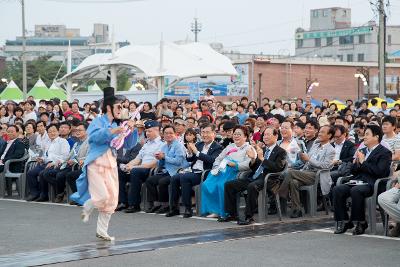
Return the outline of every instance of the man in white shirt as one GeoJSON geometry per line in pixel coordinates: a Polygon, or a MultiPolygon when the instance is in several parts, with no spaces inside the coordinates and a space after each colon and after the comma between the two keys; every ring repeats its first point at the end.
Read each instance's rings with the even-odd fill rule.
{"type": "Polygon", "coordinates": [[[390,111],[391,110],[387,109],[387,103],[386,101],[382,101],[381,103],[381,107],[380,112],[383,112],[384,114],[384,115],[388,116],[390,111]]]}
{"type": "Polygon", "coordinates": [[[145,126],[147,141],[140,150],[138,155],[123,168],[119,172],[119,201],[120,203],[116,210],[118,211],[125,209],[125,213],[134,213],[140,211],[140,206],[141,200],[140,196],[142,184],[148,177],[151,169],[157,167],[157,160],[154,156],[156,152],[160,151],[161,147],[164,143],[161,139],[160,134],[159,122],[151,120],[146,122],[145,126]],[[130,185],[128,195],[126,192],[126,183],[130,180],[130,185]]]}
{"type": "Polygon", "coordinates": [[[35,102],[33,101],[28,101],[30,100],[26,101],[24,107],[25,111],[23,117],[24,123],[25,123],[29,120],[34,120],[36,123],[37,119],[37,115],[35,111],[34,112],[35,102]]]}
{"type": "Polygon", "coordinates": [[[36,123],[37,131],[36,135],[37,135],[36,141],[37,149],[41,151],[41,153],[39,153],[39,156],[43,156],[41,154],[45,152],[48,148],[50,144],[50,139],[46,131],[46,127],[45,122],[41,121],[40,121],[36,123]]]}
{"type": "Polygon", "coordinates": [[[372,106],[368,109],[370,110],[375,114],[377,114],[379,110],[378,105],[377,107],[378,101],[375,99],[371,99],[371,101],[370,102],[372,106]]]}
{"type": "Polygon", "coordinates": [[[384,142],[388,144],[388,148],[392,153],[392,160],[395,161],[400,160],[400,137],[395,133],[397,126],[397,119],[393,117],[387,116],[385,116],[382,120],[382,130],[384,134],[382,140],[384,142]]]}
{"type": "Polygon", "coordinates": [[[56,124],[51,124],[47,129],[48,134],[50,139],[50,143],[48,148],[43,157],[37,157],[38,165],[27,173],[27,179],[30,192],[30,196],[26,201],[32,201],[43,202],[48,201],[48,185],[41,176],[42,172],[46,169],[56,167],[62,164],[68,158],[70,147],[67,140],[59,137],[59,126],[56,124]]]}

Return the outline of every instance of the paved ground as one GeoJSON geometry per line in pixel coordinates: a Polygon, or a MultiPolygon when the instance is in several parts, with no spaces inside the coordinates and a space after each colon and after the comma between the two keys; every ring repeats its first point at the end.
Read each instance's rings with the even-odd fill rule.
{"type": "Polygon", "coordinates": [[[366,237],[338,236],[332,234],[308,231],[283,235],[254,238],[196,245],[123,255],[61,264],[57,266],[152,266],[156,267],[165,266],[222,266],[301,266],[308,267],[315,266],[348,266],[357,267],[376,266],[395,267],[399,266],[399,241],[387,240],[366,237]]]}
{"type": "MultiPolygon", "coordinates": [[[[20,264],[9,265],[19,258],[33,259],[32,255],[38,258],[45,258],[52,262],[51,255],[65,251],[66,257],[71,256],[71,251],[80,250],[79,256],[81,260],[58,264],[58,266],[201,266],[213,264],[219,266],[348,266],[399,266],[400,258],[399,248],[400,240],[370,236],[355,237],[350,235],[334,235],[325,228],[331,224],[325,219],[313,224],[314,230],[300,230],[301,224],[294,221],[282,224],[271,224],[257,228],[240,228],[231,222],[223,224],[208,220],[175,218],[165,218],[164,216],[148,214],[131,214],[117,213],[112,219],[110,232],[118,238],[116,244],[106,245],[97,241],[94,236],[95,226],[95,217],[87,225],[81,223],[79,217],[80,209],[76,207],[19,202],[0,200],[0,266],[10,266],[33,265],[35,262],[20,264]],[[139,249],[146,243],[151,249],[139,249]],[[133,252],[134,247],[139,250],[133,252]]],[[[312,222],[302,223],[306,225],[312,222]]]]}

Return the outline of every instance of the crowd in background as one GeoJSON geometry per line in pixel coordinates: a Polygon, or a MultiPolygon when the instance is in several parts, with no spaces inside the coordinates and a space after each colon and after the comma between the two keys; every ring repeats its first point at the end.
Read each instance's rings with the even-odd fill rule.
{"type": "MultiPolygon", "coordinates": [[[[400,160],[400,142],[399,129],[400,105],[396,104],[391,110],[385,101],[378,106],[377,100],[355,102],[347,100],[345,109],[339,110],[336,104],[324,99],[319,107],[312,105],[310,96],[290,101],[263,99],[260,104],[245,97],[229,103],[218,101],[208,89],[207,94],[198,102],[187,99],[162,99],[157,103],[137,103],[128,99],[121,100],[122,120],[134,120],[139,134],[139,142],[132,150],[118,150],[119,186],[119,204],[116,210],[131,213],[141,211],[144,203],[146,212],[165,214],[169,217],[181,214],[180,205],[184,207],[183,218],[193,216],[194,188],[201,183],[201,204],[197,208],[202,216],[215,217],[221,222],[236,220],[240,224],[252,224],[257,211],[258,195],[266,184],[269,195],[268,214],[275,214],[278,210],[273,196],[277,195],[291,207],[290,218],[304,217],[304,209],[299,192],[301,186],[314,184],[318,170],[330,170],[329,176],[320,178],[318,205],[320,210],[325,199],[330,203],[337,223],[335,233],[339,234],[353,228],[353,234],[363,234],[368,227],[365,217],[364,199],[372,195],[375,181],[393,174],[393,162],[400,160]],[[240,192],[247,192],[245,218],[239,218],[237,207],[237,197],[240,192]],[[337,185],[338,178],[353,175],[352,181],[337,185]],[[278,172],[282,175],[265,183],[265,175],[278,172]],[[350,215],[346,203],[348,196],[352,198],[350,215]]],[[[29,99],[19,103],[7,100],[0,108],[0,171],[4,171],[6,160],[23,158],[24,154],[37,164],[26,173],[28,194],[27,201],[48,202],[53,189],[55,202],[60,203],[77,190],[75,182],[79,176],[90,146],[86,131],[91,122],[101,114],[99,102],[81,103],[77,100],[71,102],[54,99],[50,101],[29,99]]],[[[395,181],[392,189],[380,188],[379,204],[395,222],[400,221],[400,185],[395,181]]],[[[17,162],[10,165],[11,172],[24,172],[25,162],[17,162]]],[[[13,195],[13,180],[6,179],[6,190],[9,197],[13,195]]],[[[396,223],[389,230],[392,237],[400,234],[400,225],[396,223]]]]}

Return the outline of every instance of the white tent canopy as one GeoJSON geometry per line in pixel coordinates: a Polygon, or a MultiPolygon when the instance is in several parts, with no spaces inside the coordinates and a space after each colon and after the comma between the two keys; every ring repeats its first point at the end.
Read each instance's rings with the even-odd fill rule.
{"type": "Polygon", "coordinates": [[[206,76],[231,76],[238,75],[229,58],[213,50],[208,44],[198,43],[194,43],[179,45],[171,43],[164,43],[162,41],[160,45],[132,45],[124,47],[116,51],[114,55],[110,54],[97,54],[87,57],[75,70],[61,78],[59,82],[65,82],[68,77],[75,81],[94,78],[104,78],[106,74],[103,70],[107,70],[112,66],[129,66],[134,68],[139,72],[145,73],[147,77],[163,77],[168,76],[173,77],[177,80],[181,80],[186,78],[206,76]]]}

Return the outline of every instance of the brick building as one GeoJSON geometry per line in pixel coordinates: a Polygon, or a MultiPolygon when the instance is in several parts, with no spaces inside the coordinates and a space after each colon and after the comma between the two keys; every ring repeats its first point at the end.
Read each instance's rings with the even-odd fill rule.
{"type": "MultiPolygon", "coordinates": [[[[371,62],[356,62],[318,61],[312,60],[291,58],[285,59],[273,59],[269,60],[260,58],[253,61],[248,61],[249,67],[249,98],[258,101],[264,97],[268,97],[272,99],[279,98],[287,100],[299,97],[304,98],[310,81],[318,81],[319,86],[313,88],[312,93],[313,98],[322,100],[323,98],[344,100],[349,99],[358,99],[364,97],[373,97],[378,95],[378,67],[377,63],[371,62]],[[364,86],[363,82],[354,76],[354,74],[364,72],[368,79],[368,86],[364,86]]],[[[392,63],[386,65],[387,88],[385,95],[394,99],[398,99],[400,92],[400,63],[392,63]]],[[[224,101],[230,101],[237,98],[227,96],[222,99],[224,101]]]]}

